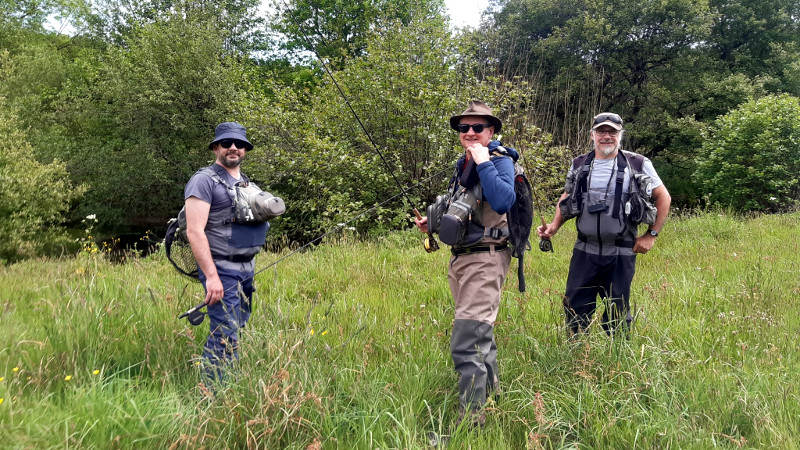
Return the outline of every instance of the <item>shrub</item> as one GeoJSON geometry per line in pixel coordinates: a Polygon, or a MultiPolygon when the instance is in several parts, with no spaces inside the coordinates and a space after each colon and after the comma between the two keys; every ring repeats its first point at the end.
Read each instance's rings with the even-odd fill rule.
{"type": "Polygon", "coordinates": [[[784,94],[767,96],[746,103],[718,119],[712,126],[703,133],[702,153],[698,158],[698,167],[694,174],[697,183],[702,186],[711,203],[733,208],[740,211],[758,211],[773,212],[792,208],[800,199],[800,186],[797,175],[800,171],[800,102],[798,98],[784,94]]]}
{"type": "Polygon", "coordinates": [[[66,235],[58,226],[63,222],[64,214],[69,210],[71,202],[81,194],[82,189],[73,187],[70,182],[64,163],[57,161],[44,165],[34,159],[34,149],[27,140],[25,133],[18,128],[19,122],[4,97],[0,97],[0,140],[4,147],[0,155],[0,237],[0,261],[11,262],[27,257],[35,256],[66,242],[66,235]]]}

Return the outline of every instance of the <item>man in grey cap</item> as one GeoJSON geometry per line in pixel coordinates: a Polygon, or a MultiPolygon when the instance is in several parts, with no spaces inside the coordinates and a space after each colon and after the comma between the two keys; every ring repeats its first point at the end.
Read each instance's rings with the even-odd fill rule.
{"type": "Polygon", "coordinates": [[[543,238],[553,237],[566,220],[575,217],[578,237],[573,250],[563,302],[569,336],[586,330],[596,309],[598,295],[605,305],[601,324],[609,335],[622,324],[627,331],[632,321],[629,304],[630,287],[635,271],[636,255],[647,253],[653,246],[666,220],[671,202],[671,198],[649,159],[636,153],[621,150],[621,142],[624,134],[622,117],[614,113],[601,113],[594,117],[591,132],[593,151],[575,158],[567,176],[565,190],[559,200],[552,223],[537,227],[538,235],[543,238]],[[649,198],[650,208],[640,208],[636,198],[649,198]],[[641,222],[650,225],[645,233],[638,235],[638,226],[641,222]],[[636,214],[647,209],[651,214],[636,214]]]}
{"type": "Polygon", "coordinates": [[[249,180],[240,170],[240,165],[253,145],[247,140],[245,127],[235,122],[223,122],[216,127],[214,140],[208,145],[217,157],[215,163],[198,171],[187,184],[184,191],[187,236],[199,268],[199,277],[205,289],[210,321],[210,333],[204,348],[203,356],[206,376],[211,383],[222,380],[226,366],[238,359],[238,330],[246,325],[250,315],[253,290],[254,258],[264,244],[269,223],[240,223],[232,221],[232,212],[237,188],[248,184],[249,180]]]}
{"type": "MultiPolygon", "coordinates": [[[[448,280],[455,303],[455,317],[451,339],[451,356],[459,376],[459,423],[468,419],[470,426],[484,426],[485,420],[484,405],[490,391],[498,388],[497,349],[494,334],[494,324],[498,314],[501,292],[511,261],[511,252],[508,246],[508,226],[507,213],[515,201],[514,182],[514,163],[519,156],[514,149],[501,147],[499,141],[493,141],[491,137],[502,129],[502,123],[485,103],[473,100],[462,114],[450,118],[450,127],[458,133],[464,153],[457,162],[455,173],[450,183],[449,194],[452,203],[460,193],[477,192],[477,201],[459,242],[450,244],[452,256],[449,263],[448,280]]],[[[427,233],[430,220],[443,243],[447,243],[445,219],[441,216],[414,220],[421,233],[427,233]]]]}

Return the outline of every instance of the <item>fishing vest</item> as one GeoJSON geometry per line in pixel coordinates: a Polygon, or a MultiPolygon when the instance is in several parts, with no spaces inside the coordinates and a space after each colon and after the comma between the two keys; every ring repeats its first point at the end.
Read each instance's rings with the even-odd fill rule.
{"type": "Polygon", "coordinates": [[[641,223],[653,225],[657,211],[652,202],[652,179],[642,172],[644,157],[635,153],[619,151],[616,158],[616,169],[613,173],[613,180],[609,180],[609,186],[614,185],[614,196],[603,201],[591,202],[588,193],[588,178],[594,162],[594,151],[573,159],[572,169],[565,185],[565,191],[568,195],[558,205],[564,221],[577,217],[576,224],[579,240],[597,247],[598,252],[602,254],[603,246],[612,246],[632,249],[638,232],[637,226],[641,223]],[[624,190],[625,172],[628,168],[628,189],[624,190]],[[606,200],[611,200],[609,205],[606,200]]]}
{"type": "MultiPolygon", "coordinates": [[[[459,173],[459,167],[464,164],[463,158],[458,161],[446,195],[437,197],[437,201],[428,207],[429,226],[432,232],[439,234],[439,239],[444,243],[456,249],[474,246],[480,244],[501,244],[507,241],[509,233],[506,214],[499,214],[492,209],[490,204],[484,200],[475,164],[471,161],[466,164],[463,172],[459,173]]],[[[497,154],[490,157],[503,157],[497,154]]]]}
{"type": "MultiPolygon", "coordinates": [[[[201,168],[196,174],[203,174],[209,177],[215,182],[224,186],[231,198],[231,206],[214,211],[210,211],[205,230],[212,256],[216,260],[225,260],[237,262],[249,262],[259,252],[265,243],[266,234],[270,226],[267,221],[284,213],[286,208],[283,200],[261,190],[242,173],[242,180],[234,185],[229,184],[224,173],[217,173],[226,169],[216,166],[201,168]]],[[[178,225],[180,229],[186,230],[185,206],[178,215],[178,225]]]]}

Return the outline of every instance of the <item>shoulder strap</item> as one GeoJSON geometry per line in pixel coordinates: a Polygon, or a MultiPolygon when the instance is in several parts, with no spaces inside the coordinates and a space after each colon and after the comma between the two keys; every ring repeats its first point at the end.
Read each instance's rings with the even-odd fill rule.
{"type": "Polygon", "coordinates": [[[619,213],[621,206],[621,202],[624,179],[624,173],[628,165],[626,157],[621,150],[617,156],[617,168],[615,192],[615,198],[612,217],[616,219],[619,218],[619,213]]]}
{"type": "Polygon", "coordinates": [[[643,170],[644,156],[636,153],[631,152],[624,155],[629,163],[631,168],[637,173],[642,173],[643,170]]]}
{"type": "Polygon", "coordinates": [[[587,191],[587,184],[588,174],[591,167],[591,164],[594,158],[594,153],[593,151],[577,157],[573,159],[573,168],[580,171],[578,172],[576,181],[577,185],[577,193],[576,198],[578,205],[582,204],[582,194],[587,191]]]}

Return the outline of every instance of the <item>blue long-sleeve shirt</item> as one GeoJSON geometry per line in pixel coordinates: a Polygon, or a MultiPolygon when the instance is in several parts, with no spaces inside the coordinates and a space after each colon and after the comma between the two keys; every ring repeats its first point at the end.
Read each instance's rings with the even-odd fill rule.
{"type": "MultiPolygon", "coordinates": [[[[505,157],[499,156],[491,158],[491,160],[480,164],[476,166],[478,174],[483,191],[483,196],[489,203],[493,210],[499,214],[503,214],[509,211],[516,199],[513,185],[515,172],[514,169],[514,161],[518,160],[519,154],[515,149],[509,147],[505,147],[510,157],[505,157]]],[[[489,146],[490,152],[500,145],[499,141],[492,141],[489,146]]],[[[463,157],[459,160],[459,167],[463,167],[463,157]]]]}

